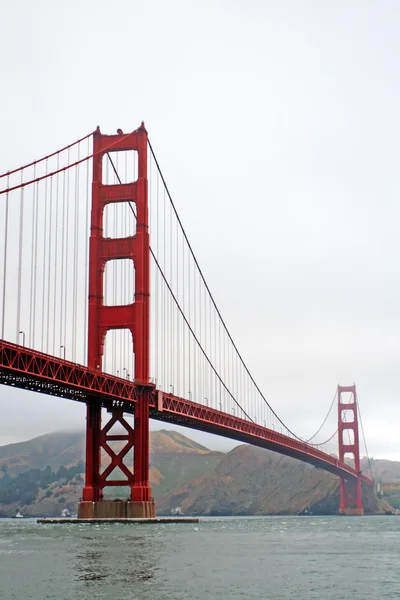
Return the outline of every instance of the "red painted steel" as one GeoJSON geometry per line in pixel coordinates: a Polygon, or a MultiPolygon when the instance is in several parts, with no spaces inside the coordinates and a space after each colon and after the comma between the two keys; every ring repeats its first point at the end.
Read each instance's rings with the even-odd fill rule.
{"type": "Polygon", "coordinates": [[[363,514],[361,482],[372,485],[372,481],[361,473],[360,462],[356,387],[352,386],[338,386],[338,410],[339,460],[308,444],[245,420],[155,389],[149,380],[150,308],[150,249],[148,219],[147,132],[143,124],[132,133],[124,134],[118,129],[118,135],[102,135],[99,128],[93,133],[93,154],[71,164],[14,187],[1,190],[0,194],[41,180],[93,158],[92,202],[89,269],[88,368],[0,340],[0,383],[85,402],[87,406],[86,470],[83,504],[102,503],[104,486],[129,486],[131,505],[128,510],[140,516],[150,516],[154,510],[149,482],[149,417],[194,428],[257,445],[293,457],[334,473],[340,477],[340,512],[347,514],[363,514]],[[134,354],[134,382],[102,373],[105,335],[111,329],[130,329],[134,354]],[[133,303],[121,306],[105,306],[103,285],[105,265],[108,261],[130,259],[135,267],[135,298],[133,303]],[[116,202],[134,203],[136,214],[136,232],[134,236],[117,239],[103,238],[103,219],[105,206],[116,202]],[[135,182],[107,185],[102,182],[103,157],[108,153],[132,150],[138,152],[138,177],[135,182]],[[110,458],[110,465],[102,473],[100,455],[102,449],[110,458]],[[125,464],[124,459],[134,447],[134,464],[131,469],[125,464]],[[123,449],[117,454],[109,444],[116,440],[125,442],[123,449]],[[102,428],[101,409],[105,407],[112,416],[102,428]],[[123,412],[132,412],[135,418],[134,429],[124,419],[123,412]],[[109,432],[117,422],[126,432],[115,436],[109,432]],[[122,472],[124,479],[109,479],[116,467],[122,472]],[[344,435],[345,430],[353,432],[354,442],[345,443],[344,435]],[[345,462],[345,454],[351,454],[354,461],[354,467],[345,462]],[[353,417],[351,422],[344,421],[344,411],[350,411],[353,417]],[[351,393],[350,402],[342,402],[342,393],[351,393]]]}
{"type": "MultiPolygon", "coordinates": [[[[159,420],[170,421],[182,425],[253,444],[293,457],[353,481],[359,477],[359,473],[351,466],[324,452],[313,446],[257,424],[211,408],[159,391],[155,391],[156,397],[154,404],[155,408],[151,412],[151,417],[159,420]]],[[[360,475],[362,480],[369,485],[373,485],[372,481],[364,475],[360,475]]]]}
{"type": "MultiPolygon", "coordinates": [[[[112,416],[104,428],[101,430],[99,443],[101,447],[110,457],[110,462],[106,469],[100,474],[100,488],[102,489],[107,486],[126,486],[133,487],[134,483],[134,476],[132,471],[125,465],[124,460],[125,456],[133,446],[134,442],[134,430],[125,419],[123,415],[123,407],[115,407],[112,411],[112,416]],[[114,441],[126,441],[125,445],[117,455],[113,449],[108,443],[114,441]],[[123,479],[109,479],[107,478],[117,466],[126,478],[123,479]],[[117,423],[123,427],[125,433],[113,435],[109,433],[112,427],[117,423]]],[[[99,500],[103,500],[101,494],[99,500]]]]}
{"type": "Polygon", "coordinates": [[[137,390],[138,386],[129,381],[71,362],[12,343],[0,340],[0,382],[4,384],[67,398],[83,402],[99,398],[104,402],[112,403],[122,400],[129,402],[136,402],[138,397],[137,390]]]}
{"type": "MultiPolygon", "coordinates": [[[[0,383],[83,402],[91,402],[107,408],[123,406],[125,412],[133,412],[140,396],[138,386],[134,383],[79,365],[14,344],[0,340],[0,383]]],[[[361,475],[350,465],[314,447],[259,425],[176,396],[158,391],[153,388],[148,395],[148,403],[151,417],[158,420],[170,422],[242,441],[288,455],[335,474],[350,481],[355,481],[358,477],[366,484],[372,486],[373,482],[365,475],[361,475]]]]}
{"type": "Polygon", "coordinates": [[[362,477],[360,463],[358,417],[356,386],[342,386],[338,385],[338,431],[339,453],[339,460],[344,463],[346,454],[350,454],[354,464],[354,469],[357,475],[355,480],[341,476],[340,481],[340,506],[339,511],[343,514],[363,514],[363,510],[361,484],[362,477]],[[353,431],[353,441],[345,442],[344,437],[346,431],[353,431]],[[350,393],[351,395],[347,402],[342,401],[342,393],[350,393]],[[352,419],[351,421],[344,421],[346,412],[350,412],[352,419]]]}
{"type": "Polygon", "coordinates": [[[130,134],[109,136],[101,134],[99,128],[93,135],[93,174],[89,272],[88,367],[93,370],[101,372],[106,332],[112,329],[129,329],[132,337],[134,355],[135,407],[135,430],[127,430],[126,446],[120,454],[109,452],[105,436],[109,428],[117,421],[126,428],[119,406],[110,406],[111,419],[105,428],[101,430],[101,419],[97,403],[90,400],[87,404],[86,482],[83,492],[83,501],[98,501],[102,499],[102,489],[107,483],[107,478],[117,466],[128,478],[124,483],[114,481],[112,485],[129,485],[131,489],[131,500],[143,502],[151,500],[151,491],[148,480],[149,428],[149,395],[151,388],[149,381],[149,337],[150,251],[148,219],[147,164],[147,134],[143,122],[141,127],[130,134]],[[108,260],[131,259],[135,268],[135,298],[133,303],[121,306],[105,306],[103,289],[104,271],[108,260]],[[106,152],[125,151],[138,151],[138,180],[132,183],[108,185],[102,184],[102,161],[106,152]],[[133,203],[136,214],[136,232],[134,236],[118,239],[104,239],[103,234],[103,216],[106,205],[115,202],[133,203]],[[111,463],[104,473],[100,473],[100,462],[99,457],[101,447],[109,453],[111,463]],[[123,459],[134,446],[134,473],[124,465],[123,459]]]}

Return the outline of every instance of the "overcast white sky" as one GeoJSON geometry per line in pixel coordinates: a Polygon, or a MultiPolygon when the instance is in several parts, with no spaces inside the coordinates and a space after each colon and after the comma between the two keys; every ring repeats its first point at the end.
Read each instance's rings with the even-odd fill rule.
{"type": "MultiPolygon", "coordinates": [[[[104,133],[133,130],[144,120],[185,227],[222,312],[261,389],[290,428],[305,436],[313,433],[324,416],[338,384],[356,383],[371,456],[400,459],[400,275],[399,208],[400,4],[397,0],[255,0],[237,1],[85,0],[64,2],[3,0],[0,24],[1,128],[0,171],[16,167],[74,140],[100,125],[104,133]]],[[[0,388],[0,445],[57,429],[85,426],[83,405],[4,388],[0,388]]],[[[217,447],[217,440],[192,434],[210,446],[217,447]]]]}

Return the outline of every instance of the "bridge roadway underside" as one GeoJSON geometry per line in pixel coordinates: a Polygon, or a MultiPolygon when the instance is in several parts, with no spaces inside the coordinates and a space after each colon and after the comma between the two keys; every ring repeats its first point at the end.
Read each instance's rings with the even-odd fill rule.
{"type": "MultiPolygon", "coordinates": [[[[339,463],[337,459],[317,449],[272,430],[204,406],[167,394],[159,393],[155,391],[150,406],[150,418],[225,437],[273,451],[302,461],[351,481],[357,479],[357,474],[351,466],[339,463]]],[[[134,385],[130,382],[130,400],[119,400],[118,396],[92,390],[83,389],[77,385],[43,376],[21,371],[3,364],[0,368],[0,384],[6,385],[81,402],[100,401],[105,409],[109,409],[113,406],[122,404],[125,412],[134,413],[135,397],[134,385]]],[[[374,485],[367,477],[362,474],[362,480],[369,485],[374,485]]],[[[120,379],[125,390],[127,384],[120,379]]]]}
{"type": "MultiPolygon", "coordinates": [[[[170,414],[153,409],[150,409],[150,415],[152,419],[170,423],[189,428],[225,437],[243,443],[263,448],[280,454],[285,455],[310,464],[316,468],[328,471],[337,476],[343,476],[343,470],[334,465],[316,457],[308,455],[286,445],[277,443],[276,441],[260,438],[248,433],[242,431],[227,429],[223,429],[218,425],[200,421],[196,419],[176,414],[170,414]]],[[[351,473],[346,473],[346,478],[356,481],[356,475],[351,473]]]]}

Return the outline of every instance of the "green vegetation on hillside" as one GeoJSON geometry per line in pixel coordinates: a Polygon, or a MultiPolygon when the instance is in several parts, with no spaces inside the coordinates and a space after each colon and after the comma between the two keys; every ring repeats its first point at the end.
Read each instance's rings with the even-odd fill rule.
{"type": "Polygon", "coordinates": [[[400,481],[394,481],[394,482],[383,484],[382,487],[381,496],[396,510],[400,510],[400,481]]]}
{"type": "Polygon", "coordinates": [[[48,490],[50,497],[52,493],[48,488],[56,482],[60,485],[68,482],[75,478],[83,482],[81,475],[85,468],[82,460],[76,465],[69,468],[62,466],[56,471],[53,471],[49,465],[44,469],[31,469],[13,477],[9,475],[7,467],[3,465],[1,468],[2,476],[0,479],[0,504],[7,504],[18,503],[22,505],[30,505],[34,503],[36,499],[40,489],[48,490]]]}

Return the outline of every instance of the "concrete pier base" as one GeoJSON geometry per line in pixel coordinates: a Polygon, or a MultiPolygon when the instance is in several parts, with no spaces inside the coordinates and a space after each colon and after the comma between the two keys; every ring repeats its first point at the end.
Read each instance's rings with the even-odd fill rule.
{"type": "Polygon", "coordinates": [[[127,518],[155,518],[156,516],[155,504],[154,500],[150,501],[127,501],[126,514],[127,518]]]}
{"type": "Polygon", "coordinates": [[[116,523],[127,524],[178,524],[199,523],[199,519],[196,517],[159,517],[157,518],[59,518],[61,519],[53,518],[42,518],[37,520],[37,523],[46,524],[110,524],[116,523]]]}
{"type": "Polygon", "coordinates": [[[363,516],[364,514],[364,510],[359,508],[344,508],[346,509],[341,509],[339,510],[339,514],[347,516],[363,516]]]}
{"type": "Polygon", "coordinates": [[[83,501],[78,504],[78,519],[144,519],[154,519],[156,515],[154,499],[149,501],[109,501],[93,502],[83,501]]]}

